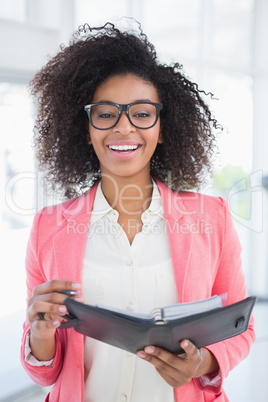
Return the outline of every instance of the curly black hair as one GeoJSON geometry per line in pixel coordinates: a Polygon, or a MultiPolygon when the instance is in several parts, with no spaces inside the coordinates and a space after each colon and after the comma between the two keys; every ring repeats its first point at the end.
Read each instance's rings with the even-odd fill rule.
{"type": "Polygon", "coordinates": [[[206,93],[198,88],[197,84],[190,81],[183,73],[182,67],[178,62],[171,65],[162,64],[158,61],[154,46],[150,43],[140,27],[137,31],[119,29],[109,22],[100,27],[91,27],[87,24],[81,26],[73,36],[68,47],[61,46],[61,50],[38,72],[30,83],[31,92],[37,99],[37,117],[35,127],[35,144],[40,165],[46,172],[46,180],[54,190],[59,186],[67,198],[76,196],[94,184],[101,176],[99,162],[93,148],[89,143],[89,121],[83,106],[91,102],[96,88],[110,77],[131,73],[153,84],[156,88],[159,99],[163,106],[160,117],[161,131],[163,143],[158,145],[151,159],[151,173],[152,177],[166,183],[173,189],[191,189],[199,186],[205,171],[209,171],[211,166],[211,156],[214,150],[215,142],[214,128],[220,128],[202,97],[206,93]]]}

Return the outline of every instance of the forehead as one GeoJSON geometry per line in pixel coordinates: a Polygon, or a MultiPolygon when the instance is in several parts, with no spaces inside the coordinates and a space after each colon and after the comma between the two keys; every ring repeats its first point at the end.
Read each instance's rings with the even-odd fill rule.
{"type": "Polygon", "coordinates": [[[133,74],[128,74],[124,75],[117,75],[107,79],[97,87],[93,97],[93,103],[104,101],[110,101],[118,103],[130,103],[134,101],[141,100],[149,100],[155,102],[159,102],[157,91],[155,87],[152,83],[141,78],[133,74]]]}

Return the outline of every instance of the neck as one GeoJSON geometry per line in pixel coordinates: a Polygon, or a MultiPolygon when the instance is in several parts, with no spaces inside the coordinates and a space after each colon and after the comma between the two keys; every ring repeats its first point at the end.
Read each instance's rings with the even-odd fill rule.
{"type": "Polygon", "coordinates": [[[146,177],[139,178],[135,177],[135,181],[130,179],[129,177],[125,178],[120,177],[120,180],[114,179],[107,177],[103,177],[101,184],[103,193],[108,202],[114,209],[118,211],[119,215],[130,216],[140,216],[149,206],[151,201],[153,186],[150,175],[146,177]]]}

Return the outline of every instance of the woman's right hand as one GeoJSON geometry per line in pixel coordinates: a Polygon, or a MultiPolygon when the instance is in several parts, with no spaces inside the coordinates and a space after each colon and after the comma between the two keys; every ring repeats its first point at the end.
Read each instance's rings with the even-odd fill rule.
{"type": "Polygon", "coordinates": [[[78,301],[83,302],[79,293],[81,285],[75,282],[59,280],[53,280],[37,286],[33,290],[32,296],[28,301],[28,306],[27,311],[29,323],[31,331],[30,338],[30,345],[32,350],[32,354],[39,360],[49,360],[54,357],[55,349],[55,331],[59,326],[64,317],[64,315],[68,313],[63,301],[66,297],[70,297],[78,301]],[[63,291],[65,290],[74,290],[77,294],[73,296],[67,296],[56,291],[63,291]],[[38,313],[44,313],[44,320],[41,319],[38,313]]]}

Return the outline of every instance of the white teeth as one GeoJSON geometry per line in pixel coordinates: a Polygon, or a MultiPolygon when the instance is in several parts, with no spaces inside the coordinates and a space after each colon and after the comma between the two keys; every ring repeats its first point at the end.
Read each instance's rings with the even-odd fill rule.
{"type": "Polygon", "coordinates": [[[113,150],[120,151],[127,151],[134,150],[138,148],[138,145],[110,145],[109,148],[113,150]]]}

